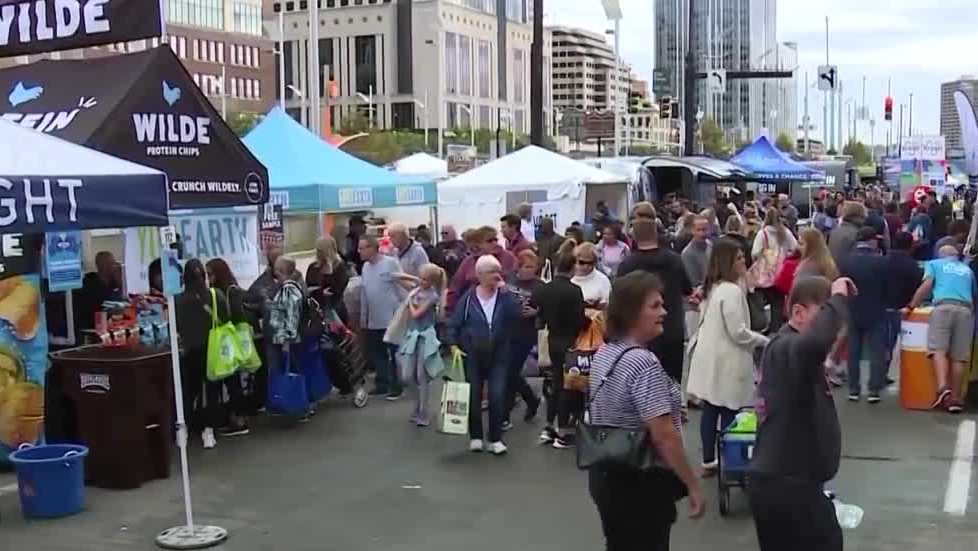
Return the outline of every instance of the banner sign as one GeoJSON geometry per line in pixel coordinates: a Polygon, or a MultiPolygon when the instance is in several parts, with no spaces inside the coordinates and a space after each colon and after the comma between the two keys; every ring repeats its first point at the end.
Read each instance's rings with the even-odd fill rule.
{"type": "Polygon", "coordinates": [[[539,231],[543,218],[548,217],[554,221],[554,228],[562,227],[558,223],[558,214],[560,205],[560,201],[542,201],[540,202],[535,202],[531,204],[531,215],[532,221],[537,231],[539,231]]]}
{"type": "Polygon", "coordinates": [[[944,136],[916,136],[902,136],[900,153],[903,160],[921,160],[942,161],[946,160],[946,144],[944,136]]]}
{"type": "Polygon", "coordinates": [[[23,443],[35,443],[41,438],[44,417],[43,396],[44,375],[48,364],[48,334],[40,289],[41,281],[38,271],[42,239],[41,235],[24,236],[19,234],[3,234],[0,238],[2,248],[0,260],[0,459],[23,443]]]}
{"type": "Polygon", "coordinates": [[[80,230],[71,232],[46,233],[45,261],[49,292],[59,292],[82,288],[83,279],[82,256],[82,236],[80,230]]]}
{"type": "Polygon", "coordinates": [[[36,54],[115,43],[162,36],[164,27],[162,0],[0,0],[0,57],[36,54]]]}
{"type": "MultiPolygon", "coordinates": [[[[184,246],[184,259],[197,258],[204,262],[216,258],[221,258],[227,263],[241,286],[246,288],[260,275],[258,243],[258,218],[254,212],[227,212],[229,213],[173,215],[170,219],[184,246]]],[[[132,293],[147,292],[149,287],[148,274],[148,265],[160,257],[161,243],[158,228],[125,228],[125,272],[127,289],[132,293]]]]}
{"type": "MultiPolygon", "coordinates": [[[[259,205],[268,199],[267,171],[231,130],[170,49],[165,46],[133,54],[77,60],[53,61],[47,60],[0,70],[0,118],[48,134],[163,172],[168,176],[169,208],[173,210],[259,205]]],[[[122,192],[121,196],[130,201],[138,199],[139,194],[122,192]]],[[[68,192],[60,187],[51,187],[55,198],[68,192]]],[[[119,220],[113,227],[150,224],[143,222],[134,224],[119,220]]],[[[42,190],[36,189],[30,195],[39,196],[42,190]]]]}
{"type": "Polygon", "coordinates": [[[260,232],[259,236],[262,250],[266,250],[269,246],[284,246],[285,240],[285,233],[283,213],[283,207],[279,204],[266,204],[259,208],[260,232]]]}
{"type": "Polygon", "coordinates": [[[0,175],[0,232],[53,232],[83,229],[158,224],[166,224],[167,200],[160,183],[161,175],[105,175],[85,177],[32,176],[26,175],[12,176],[0,175]],[[124,198],[125,208],[120,207],[120,198],[124,198]],[[141,190],[134,194],[133,189],[141,190]]]}

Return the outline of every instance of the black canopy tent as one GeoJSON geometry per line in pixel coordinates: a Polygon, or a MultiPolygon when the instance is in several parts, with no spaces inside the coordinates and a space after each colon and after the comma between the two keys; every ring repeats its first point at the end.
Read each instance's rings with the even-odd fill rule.
{"type": "Polygon", "coordinates": [[[671,193],[677,193],[695,202],[702,204],[713,203],[717,185],[733,186],[744,182],[751,176],[747,171],[726,161],[709,157],[693,156],[691,157],[651,157],[643,161],[643,167],[652,175],[654,200],[659,200],[671,193]]]}
{"type": "Polygon", "coordinates": [[[0,90],[7,101],[0,103],[0,118],[165,172],[169,179],[169,201],[171,210],[263,204],[268,200],[267,171],[234,134],[195,83],[168,46],[126,55],[65,61],[44,61],[0,70],[0,90]]]}

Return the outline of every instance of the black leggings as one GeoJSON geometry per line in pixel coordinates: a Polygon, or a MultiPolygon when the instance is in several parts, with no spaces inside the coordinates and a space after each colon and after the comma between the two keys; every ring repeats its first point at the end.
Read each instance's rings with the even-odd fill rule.
{"type": "Polygon", "coordinates": [[[843,551],[843,537],[832,502],[824,494],[821,485],[810,482],[782,478],[759,476],[754,475],[748,489],[751,501],[751,506],[761,551],[781,551],[789,549],[800,551],[843,551]]]}
{"type": "Polygon", "coordinates": [[[550,352],[552,363],[550,370],[551,375],[548,390],[546,394],[547,414],[547,425],[554,426],[555,420],[558,427],[566,429],[571,427],[571,418],[573,414],[578,413],[583,407],[583,394],[578,392],[570,391],[564,389],[563,373],[567,350],[551,348],[550,352]]]}
{"type": "Polygon", "coordinates": [[[609,470],[594,468],[589,471],[589,485],[590,493],[599,513],[606,542],[606,551],[668,551],[671,528],[677,516],[675,502],[668,496],[669,492],[650,475],[639,471],[609,470]]]}
{"type": "Polygon", "coordinates": [[[186,350],[181,362],[181,372],[183,387],[183,406],[186,423],[190,430],[199,431],[205,428],[219,428],[223,423],[224,412],[221,404],[224,382],[211,382],[206,379],[207,353],[206,348],[197,350],[186,350]],[[199,399],[200,403],[195,408],[195,403],[199,399]]]}
{"type": "Polygon", "coordinates": [[[770,306],[770,322],[767,331],[770,334],[777,333],[785,322],[785,317],[784,313],[786,296],[774,287],[766,288],[760,289],[764,298],[766,303],[770,306]]]}

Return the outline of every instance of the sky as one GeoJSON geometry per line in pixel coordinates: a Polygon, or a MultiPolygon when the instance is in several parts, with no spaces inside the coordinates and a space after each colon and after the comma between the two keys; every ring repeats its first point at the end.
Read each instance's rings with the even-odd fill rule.
{"type": "MultiPolygon", "coordinates": [[[[940,84],[967,74],[978,76],[978,0],[780,0],[777,4],[778,41],[798,43],[800,65],[798,69],[799,119],[802,115],[805,71],[814,84],[818,65],[825,63],[825,17],[829,16],[830,46],[829,57],[832,64],[837,65],[843,83],[844,99],[853,99],[855,105],[862,105],[862,82],[866,77],[866,105],[876,120],[875,143],[886,143],[886,129],[882,112],[888,84],[891,79],[895,110],[894,119],[899,119],[899,104],[906,104],[905,129],[909,124],[909,95],[913,93],[913,129],[915,134],[939,134],[940,84]]],[[[653,42],[654,0],[620,0],[624,16],[621,22],[621,55],[641,78],[651,81],[653,65],[653,42]]],[[[606,20],[600,0],[545,0],[545,23],[580,27],[599,32],[612,28],[612,24],[606,20]]],[[[816,127],[822,126],[822,94],[813,89],[810,95],[810,115],[816,127]]],[[[871,142],[869,122],[863,122],[858,127],[861,141],[871,142]]],[[[897,131],[897,120],[893,124],[893,136],[897,131]]],[[[817,137],[821,135],[820,128],[815,131],[817,137]]]]}

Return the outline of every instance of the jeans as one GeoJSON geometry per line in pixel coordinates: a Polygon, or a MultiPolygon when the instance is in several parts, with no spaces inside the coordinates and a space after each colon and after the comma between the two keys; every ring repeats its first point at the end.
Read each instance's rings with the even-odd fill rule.
{"type": "Polygon", "coordinates": [[[761,551],[843,551],[843,534],[837,520],[833,504],[824,494],[821,485],[800,480],[754,475],[748,488],[753,516],[761,551]]]}
{"type": "Polygon", "coordinates": [[[515,398],[517,394],[521,396],[528,407],[538,400],[529,384],[522,374],[523,367],[530,352],[537,342],[537,336],[535,332],[531,338],[523,336],[517,336],[511,344],[511,361],[509,367],[506,396],[505,410],[507,418],[515,406],[515,398]]]}
{"type": "Polygon", "coordinates": [[[886,335],[889,322],[885,319],[880,319],[869,328],[861,328],[852,323],[848,328],[848,378],[850,395],[859,395],[861,391],[861,362],[864,342],[868,346],[870,366],[869,393],[878,395],[886,384],[886,377],[888,365],[885,360],[886,356],[886,335]]]}
{"type": "Polygon", "coordinates": [[[498,361],[489,354],[480,354],[472,352],[465,359],[466,376],[470,386],[469,431],[470,438],[481,440],[484,436],[482,410],[480,406],[482,399],[483,385],[488,383],[489,419],[488,439],[490,443],[502,441],[502,428],[505,412],[505,406],[508,372],[508,361],[498,361]]]}
{"type": "Polygon", "coordinates": [[[703,455],[703,463],[708,464],[716,461],[717,442],[718,432],[726,428],[733,422],[737,412],[731,409],[714,405],[704,401],[702,407],[700,427],[703,455]],[[719,419],[720,425],[719,430],[717,424],[719,419]]]}
{"type": "Polygon", "coordinates": [[[900,310],[887,310],[886,315],[885,352],[884,353],[885,363],[888,371],[892,361],[893,353],[893,349],[900,334],[902,322],[902,316],[900,310]]]}
{"type": "Polygon", "coordinates": [[[399,395],[402,391],[402,386],[398,376],[395,361],[396,347],[383,341],[385,329],[370,329],[365,331],[368,363],[374,368],[376,375],[375,381],[377,393],[388,393],[392,395],[399,395]]]}
{"type": "Polygon", "coordinates": [[[605,551],[669,551],[671,527],[677,516],[676,505],[651,475],[640,471],[612,470],[593,468],[589,470],[589,491],[599,513],[606,544],[605,551]]]}

